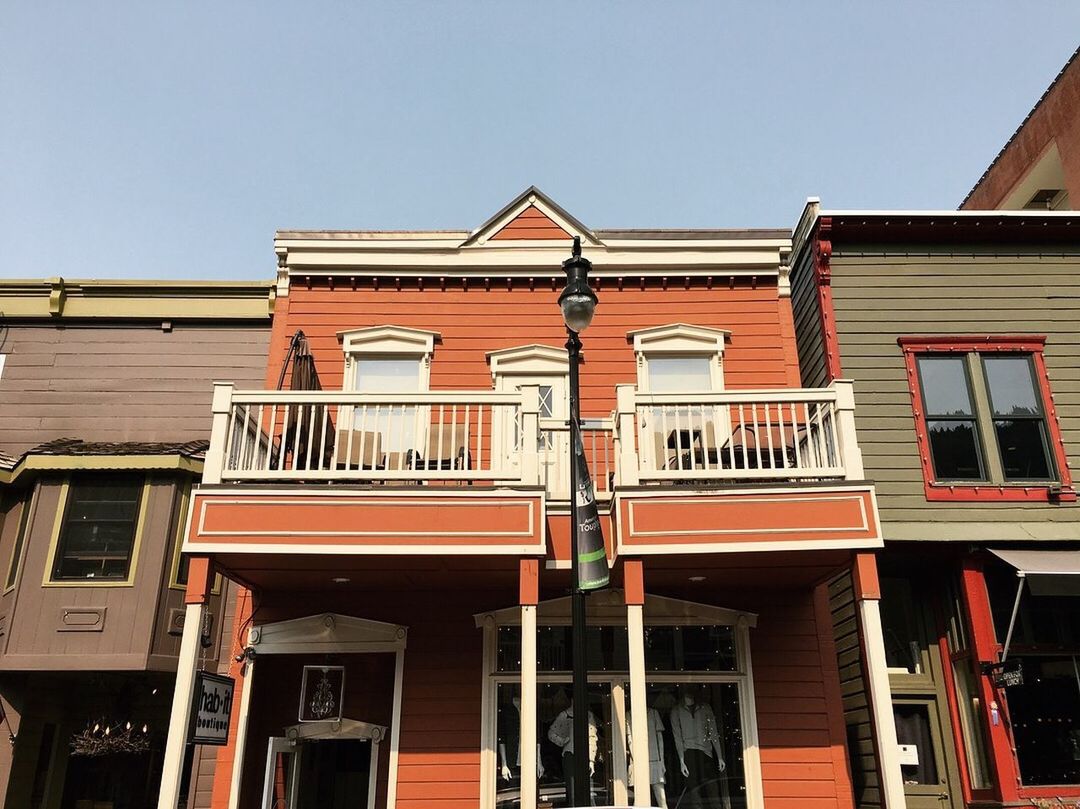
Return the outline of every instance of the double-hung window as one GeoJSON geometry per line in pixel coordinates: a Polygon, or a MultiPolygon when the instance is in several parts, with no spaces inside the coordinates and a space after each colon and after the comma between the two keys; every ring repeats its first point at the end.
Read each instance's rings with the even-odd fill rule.
{"type": "Polygon", "coordinates": [[[1050,495],[1074,498],[1056,419],[1048,395],[1049,385],[1042,353],[1044,339],[1039,337],[1007,338],[912,338],[899,340],[905,354],[915,413],[918,439],[928,499],[1047,499],[1050,495]]]}

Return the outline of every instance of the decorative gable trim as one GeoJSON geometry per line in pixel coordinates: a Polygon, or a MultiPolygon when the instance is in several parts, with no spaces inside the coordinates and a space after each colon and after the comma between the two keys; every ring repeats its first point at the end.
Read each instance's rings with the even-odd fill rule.
{"type": "MultiPolygon", "coordinates": [[[[535,186],[531,186],[473,232],[461,245],[462,247],[483,245],[493,238],[528,209],[533,208],[564,231],[569,242],[574,236],[580,236],[584,244],[596,246],[602,244],[594,233],[535,186]]],[[[545,237],[543,241],[551,241],[551,237],[545,237]]]]}
{"type": "Polygon", "coordinates": [[[679,353],[723,354],[726,340],[730,335],[730,331],[680,323],[666,325],[631,331],[627,333],[628,338],[632,338],[635,352],[639,354],[652,352],[679,353]]]}
{"type": "Polygon", "coordinates": [[[517,374],[526,375],[545,375],[564,376],[569,374],[569,363],[566,350],[539,344],[532,344],[493,351],[486,355],[490,365],[493,379],[501,376],[517,374]]]}

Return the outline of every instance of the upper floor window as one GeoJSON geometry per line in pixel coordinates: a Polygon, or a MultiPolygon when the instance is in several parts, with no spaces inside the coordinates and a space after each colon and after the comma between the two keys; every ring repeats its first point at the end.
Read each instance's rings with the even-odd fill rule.
{"type": "Polygon", "coordinates": [[[643,392],[657,393],[718,391],[723,389],[723,355],[728,331],[680,323],[633,331],[627,334],[633,341],[638,367],[638,386],[643,392]]]}
{"type": "Polygon", "coordinates": [[[51,567],[51,581],[127,581],[130,577],[136,551],[139,519],[143,510],[144,482],[140,476],[106,474],[97,472],[73,477],[67,486],[66,502],[51,567]]]}
{"type": "Polygon", "coordinates": [[[901,338],[915,407],[917,434],[929,499],[1046,499],[1059,486],[1065,497],[1074,497],[1060,439],[1060,433],[1048,394],[1049,384],[1042,355],[1044,338],[901,338]]]}
{"type": "Polygon", "coordinates": [[[395,393],[428,390],[430,374],[430,363],[438,333],[405,327],[387,325],[353,330],[339,333],[345,358],[344,390],[372,393],[395,393]]]}

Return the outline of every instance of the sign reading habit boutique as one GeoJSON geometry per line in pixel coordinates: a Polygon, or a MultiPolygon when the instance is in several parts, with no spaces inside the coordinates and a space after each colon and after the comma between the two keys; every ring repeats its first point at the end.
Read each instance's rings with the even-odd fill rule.
{"type": "Polygon", "coordinates": [[[228,739],[235,682],[232,678],[200,671],[196,673],[194,696],[189,727],[188,743],[208,745],[225,745],[228,739]]]}

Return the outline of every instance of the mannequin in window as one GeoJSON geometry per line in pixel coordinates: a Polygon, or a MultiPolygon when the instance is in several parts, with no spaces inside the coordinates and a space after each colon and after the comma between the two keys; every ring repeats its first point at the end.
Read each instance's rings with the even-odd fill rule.
{"type": "MultiPolygon", "coordinates": [[[[572,705],[556,715],[548,730],[548,739],[562,750],[562,760],[563,774],[568,805],[573,805],[574,785],[573,777],[574,764],[573,719],[574,711],[572,705]]],[[[595,715],[590,711],[588,712],[589,766],[590,777],[594,774],[599,746],[598,724],[595,715]]],[[[592,796],[590,791],[590,803],[592,803],[592,796]]]]}
{"type": "MultiPolygon", "coordinates": [[[[664,744],[663,733],[665,728],[659,712],[656,707],[648,707],[647,712],[647,723],[649,766],[649,777],[652,793],[656,806],[660,809],[667,809],[667,802],[665,788],[665,778],[666,766],[664,762],[664,744]]],[[[627,726],[627,736],[628,744],[632,748],[631,720],[628,715],[627,726]]],[[[633,764],[631,756],[629,773],[633,774],[633,764]]]]}
{"type": "MultiPolygon", "coordinates": [[[[498,749],[501,779],[507,781],[520,776],[520,708],[521,702],[519,696],[514,696],[511,701],[513,707],[501,706],[499,710],[498,721],[498,749]]],[[[543,777],[544,769],[540,756],[540,744],[537,743],[537,777],[543,777]]]]}
{"type": "Polygon", "coordinates": [[[685,686],[680,689],[678,704],[671,711],[670,722],[681,771],[686,780],[686,795],[689,807],[706,807],[713,809],[720,805],[719,778],[726,768],[721,748],[717,722],[712,707],[700,700],[700,689],[695,686],[685,686]]]}

